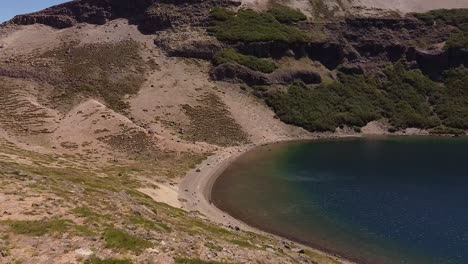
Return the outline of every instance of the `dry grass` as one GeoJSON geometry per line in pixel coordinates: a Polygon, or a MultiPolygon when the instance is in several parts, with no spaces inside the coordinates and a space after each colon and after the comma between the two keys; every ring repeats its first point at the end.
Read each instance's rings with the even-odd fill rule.
{"type": "Polygon", "coordinates": [[[117,111],[122,111],[129,107],[123,99],[126,94],[136,94],[144,81],[144,74],[146,70],[143,59],[140,54],[140,45],[134,41],[129,40],[116,43],[91,44],[81,45],[74,43],[69,43],[65,44],[61,47],[45,53],[41,57],[42,59],[51,60],[60,70],[61,75],[53,85],[55,86],[55,94],[54,101],[62,105],[72,102],[81,96],[89,97],[89,96],[102,98],[111,108],[117,111]]]}
{"type": "Polygon", "coordinates": [[[226,105],[222,102],[220,98],[214,94],[210,93],[199,100],[200,105],[194,107],[187,105],[183,107],[191,122],[191,126],[188,128],[187,133],[184,133],[183,137],[189,140],[206,142],[212,144],[223,146],[231,146],[249,142],[248,135],[243,131],[241,126],[233,119],[226,105]]]}

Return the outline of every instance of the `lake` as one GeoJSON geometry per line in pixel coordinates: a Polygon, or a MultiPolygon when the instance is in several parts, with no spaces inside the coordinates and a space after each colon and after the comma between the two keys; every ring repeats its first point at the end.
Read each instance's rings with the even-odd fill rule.
{"type": "Polygon", "coordinates": [[[412,263],[439,263],[468,264],[468,138],[405,137],[390,137],[315,141],[287,143],[259,147],[243,155],[224,171],[214,184],[211,199],[217,207],[255,227],[350,259],[360,263],[412,263]]]}

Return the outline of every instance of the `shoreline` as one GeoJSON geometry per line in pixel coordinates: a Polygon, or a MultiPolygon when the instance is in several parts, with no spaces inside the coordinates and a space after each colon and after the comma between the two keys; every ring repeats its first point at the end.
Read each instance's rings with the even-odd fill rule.
{"type": "Polygon", "coordinates": [[[248,224],[239,219],[235,218],[228,213],[216,207],[211,201],[211,194],[214,183],[227,167],[231,165],[236,159],[254,149],[261,146],[299,141],[341,140],[346,139],[398,137],[447,137],[441,136],[429,135],[425,133],[397,134],[320,134],[303,137],[296,137],[282,138],[275,140],[235,147],[229,147],[220,150],[203,162],[195,169],[189,172],[182,180],[179,184],[178,196],[183,205],[182,209],[192,212],[197,212],[203,217],[215,223],[233,228],[237,227],[243,230],[272,237],[290,243],[298,248],[310,250],[314,252],[334,259],[344,264],[356,264],[360,263],[349,257],[344,256],[334,252],[330,252],[317,246],[310,246],[300,242],[291,239],[286,236],[277,235],[248,224]]]}
{"type": "Polygon", "coordinates": [[[296,241],[292,240],[287,237],[274,234],[252,226],[234,217],[215,206],[211,201],[211,194],[214,183],[227,167],[231,165],[236,159],[254,149],[261,146],[299,141],[310,141],[335,139],[358,138],[362,138],[364,135],[354,134],[323,134],[304,137],[299,137],[283,138],[275,140],[235,147],[230,147],[222,149],[204,161],[195,169],[190,171],[182,180],[179,184],[178,197],[183,204],[182,209],[192,212],[197,212],[204,218],[221,225],[232,228],[236,228],[266,236],[272,237],[281,241],[286,241],[297,248],[311,251],[338,261],[343,264],[357,264],[357,263],[345,257],[324,250],[317,247],[312,247],[296,241]]]}

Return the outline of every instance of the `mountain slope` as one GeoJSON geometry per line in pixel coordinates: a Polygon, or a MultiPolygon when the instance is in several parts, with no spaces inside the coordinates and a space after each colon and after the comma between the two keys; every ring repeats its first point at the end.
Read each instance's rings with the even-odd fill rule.
{"type": "MultiPolygon", "coordinates": [[[[0,27],[0,169],[0,230],[7,235],[0,237],[1,263],[98,263],[102,259],[134,263],[190,263],[188,259],[216,260],[225,263],[348,263],[344,260],[296,244],[252,229],[219,212],[212,214],[213,207],[197,189],[198,179],[253,146],[282,140],[357,135],[362,131],[369,134],[406,133],[428,133],[432,126],[413,128],[436,115],[443,124],[440,133],[463,133],[463,116],[455,116],[449,103],[453,96],[439,89],[458,82],[445,79],[445,70],[454,70],[453,76],[463,75],[463,69],[454,69],[468,62],[464,46],[447,48],[445,44],[460,33],[462,22],[450,23],[451,16],[434,14],[424,18],[371,8],[352,8],[354,2],[293,1],[280,3],[306,9],[306,15],[281,5],[247,1],[207,0],[167,1],[79,0],[53,7],[37,13],[18,16],[0,27]],[[416,114],[408,116],[398,111],[400,102],[407,103],[416,114]],[[249,5],[259,11],[240,9],[249,5]],[[316,109],[335,111],[321,112],[318,119],[316,109]],[[334,107],[323,108],[322,101],[334,107]],[[189,177],[189,184],[183,182],[187,173],[189,177]],[[401,92],[393,87],[406,87],[401,92]],[[302,127],[287,125],[282,120],[302,127]],[[437,92],[435,99],[428,95],[437,92]],[[356,122],[355,116],[364,117],[356,122]]],[[[460,97],[455,110],[465,114],[464,97],[460,97]]]]}

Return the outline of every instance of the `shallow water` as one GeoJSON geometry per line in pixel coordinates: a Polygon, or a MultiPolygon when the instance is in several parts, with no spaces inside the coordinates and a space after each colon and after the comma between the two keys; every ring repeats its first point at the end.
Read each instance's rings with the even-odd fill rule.
{"type": "Polygon", "coordinates": [[[428,138],[387,138],[383,139],[361,139],[292,143],[261,147],[244,155],[230,166],[215,183],[212,194],[212,199],[216,206],[254,226],[349,258],[364,263],[449,263],[468,264],[468,139],[428,138]]]}

